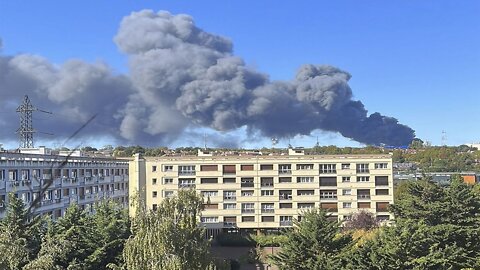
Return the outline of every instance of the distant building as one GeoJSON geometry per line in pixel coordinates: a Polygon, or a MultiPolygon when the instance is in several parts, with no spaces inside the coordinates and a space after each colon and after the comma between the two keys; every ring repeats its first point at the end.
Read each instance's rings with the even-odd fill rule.
{"type": "MultiPolygon", "coordinates": [[[[163,199],[173,196],[181,189],[194,188],[204,197],[205,209],[202,213],[201,221],[211,236],[223,230],[276,229],[292,226],[294,219],[301,219],[303,210],[319,207],[331,213],[332,217],[339,220],[348,219],[354,213],[360,210],[366,210],[376,214],[378,219],[387,220],[392,218],[387,206],[393,202],[393,190],[392,159],[390,155],[305,155],[302,149],[290,150],[288,155],[247,155],[242,153],[227,156],[201,152],[196,156],[143,157],[137,154],[134,161],[130,162],[129,192],[133,195],[138,193],[149,209],[155,209],[163,199]]],[[[136,208],[130,208],[132,215],[136,208]]]]}
{"type": "Polygon", "coordinates": [[[35,201],[39,202],[32,207],[36,214],[45,214],[57,218],[63,215],[66,209],[72,202],[76,202],[83,208],[90,209],[95,202],[106,198],[110,198],[119,202],[128,208],[128,161],[111,158],[84,157],[79,150],[71,153],[63,152],[58,155],[53,155],[50,149],[41,147],[37,148],[21,149],[21,153],[0,152],[0,218],[4,216],[5,209],[8,204],[8,193],[12,192],[29,206],[35,201]]]}

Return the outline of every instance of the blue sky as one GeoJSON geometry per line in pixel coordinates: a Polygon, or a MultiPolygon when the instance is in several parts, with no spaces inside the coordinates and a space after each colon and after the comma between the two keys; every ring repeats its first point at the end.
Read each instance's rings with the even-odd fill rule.
{"type": "MultiPolygon", "coordinates": [[[[287,80],[292,78],[299,66],[306,63],[334,65],[353,74],[350,83],[355,99],[361,100],[369,111],[395,117],[415,130],[418,137],[436,144],[441,144],[442,130],[446,132],[448,145],[456,145],[480,140],[480,115],[477,111],[480,94],[478,87],[480,80],[480,1],[261,1],[47,1],[28,1],[0,0],[0,37],[3,41],[3,54],[33,53],[41,55],[58,64],[72,58],[78,58],[91,62],[102,59],[120,73],[128,73],[127,60],[118,50],[112,40],[123,16],[142,9],[167,10],[174,14],[185,13],[193,16],[197,25],[206,31],[228,37],[233,41],[235,54],[245,59],[248,65],[270,75],[271,79],[287,80]]],[[[320,132],[309,137],[295,138],[293,143],[310,147],[319,135],[321,144],[359,145],[337,135],[320,132]]],[[[243,145],[254,146],[269,145],[269,140],[243,145]]]]}

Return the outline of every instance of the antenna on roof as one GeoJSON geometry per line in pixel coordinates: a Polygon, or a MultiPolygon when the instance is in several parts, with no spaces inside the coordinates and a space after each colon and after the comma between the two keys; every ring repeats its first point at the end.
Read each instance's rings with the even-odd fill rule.
{"type": "MultiPolygon", "coordinates": [[[[23,102],[16,110],[16,112],[20,113],[20,127],[16,130],[20,137],[20,148],[33,148],[34,146],[33,134],[36,132],[33,127],[32,115],[34,111],[39,111],[44,113],[53,114],[50,112],[38,109],[33,105],[32,105],[28,96],[29,95],[25,95],[23,102]]],[[[44,134],[49,134],[48,132],[44,134]]]]}
{"type": "Polygon", "coordinates": [[[208,134],[204,133],[204,150],[207,150],[207,135],[208,134]]]}

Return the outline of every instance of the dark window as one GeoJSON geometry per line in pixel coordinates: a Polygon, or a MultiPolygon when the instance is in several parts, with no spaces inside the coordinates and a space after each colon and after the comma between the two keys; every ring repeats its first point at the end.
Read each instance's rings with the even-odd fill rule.
{"type": "Polygon", "coordinates": [[[370,202],[358,202],[358,208],[370,208],[371,204],[370,202]]]}
{"type": "Polygon", "coordinates": [[[252,171],[254,170],[254,166],[252,165],[241,165],[241,170],[244,171],[252,171]]]}
{"type": "Polygon", "coordinates": [[[228,174],[232,173],[231,174],[237,173],[236,172],[236,166],[234,165],[223,165],[223,173],[228,174]]]}
{"type": "Polygon", "coordinates": [[[292,182],[292,178],[290,177],[279,177],[279,183],[290,183],[292,182]]]}
{"type": "Polygon", "coordinates": [[[200,168],[201,171],[218,171],[218,166],[216,165],[201,165],[200,168]]]}
{"type": "Polygon", "coordinates": [[[231,217],[225,216],[224,218],[224,222],[230,222],[234,223],[236,222],[236,218],[235,216],[231,217]]]}
{"type": "Polygon", "coordinates": [[[209,203],[211,204],[204,204],[204,209],[218,209],[218,204],[213,204],[209,203]]]}
{"type": "Polygon", "coordinates": [[[201,178],[201,184],[207,184],[218,183],[218,178],[201,178]]]}
{"type": "Polygon", "coordinates": [[[255,217],[253,216],[243,216],[242,218],[242,222],[253,222],[255,221],[255,217]]]}
{"type": "Polygon", "coordinates": [[[377,202],[376,204],[376,208],[377,212],[387,212],[388,210],[389,203],[387,202],[377,202]]]}
{"type": "Polygon", "coordinates": [[[223,183],[236,183],[236,178],[223,178],[223,183]]]}
{"type": "Polygon", "coordinates": [[[320,186],[337,186],[337,181],[336,177],[320,177],[320,186]]]}
{"type": "Polygon", "coordinates": [[[274,216],[262,216],[262,222],[274,222],[274,216]]]}
{"type": "Polygon", "coordinates": [[[260,170],[273,170],[273,164],[263,164],[261,165],[260,166],[260,170]]]}
{"type": "Polygon", "coordinates": [[[387,189],[376,189],[376,195],[389,195],[389,190],[387,189]]]}
{"type": "Polygon", "coordinates": [[[378,186],[388,186],[388,176],[375,176],[375,185],[378,186]]]}
{"type": "Polygon", "coordinates": [[[292,203],[280,203],[280,209],[292,208],[292,203]]]}
{"type": "Polygon", "coordinates": [[[321,208],[326,210],[328,212],[337,212],[338,210],[338,208],[337,203],[321,203],[321,208]]]}

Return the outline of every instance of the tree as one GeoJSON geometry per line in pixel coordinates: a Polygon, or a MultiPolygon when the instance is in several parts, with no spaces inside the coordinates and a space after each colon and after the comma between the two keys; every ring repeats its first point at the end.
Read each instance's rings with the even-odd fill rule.
{"type": "Polygon", "coordinates": [[[198,226],[198,220],[203,207],[202,198],[196,194],[195,190],[179,191],[178,197],[164,199],[155,211],[147,211],[139,202],[136,214],[132,221],[132,235],[126,242],[123,255],[126,269],[133,270],[153,270],[160,269],[199,270],[208,269],[212,263],[209,252],[210,242],[204,238],[204,230],[198,226]]]}
{"type": "Polygon", "coordinates": [[[19,269],[28,262],[31,258],[35,256],[40,247],[40,243],[43,231],[43,219],[39,217],[30,217],[23,201],[16,197],[12,192],[8,194],[9,200],[5,216],[0,223],[0,269],[19,269]]]}
{"type": "Polygon", "coordinates": [[[450,186],[444,187],[426,180],[407,183],[407,188],[399,196],[396,204],[391,207],[396,217],[396,225],[389,227],[383,227],[376,236],[360,245],[356,245],[342,256],[342,263],[345,269],[423,269],[427,270],[444,269],[460,269],[469,268],[480,269],[480,240],[480,215],[480,196],[475,192],[473,187],[463,183],[461,179],[455,178],[450,186]]]}
{"type": "Polygon", "coordinates": [[[374,214],[370,212],[363,210],[352,215],[351,219],[345,222],[344,227],[345,229],[350,230],[366,230],[366,231],[378,228],[379,224],[374,214]]]}
{"type": "Polygon", "coordinates": [[[323,209],[316,209],[305,212],[301,221],[295,221],[292,229],[286,233],[287,239],[283,245],[281,245],[282,250],[272,257],[273,262],[281,269],[295,269],[300,270],[323,269],[340,269],[337,264],[338,255],[351,241],[351,236],[347,234],[340,234],[339,222],[328,220],[328,215],[323,209]]]}

